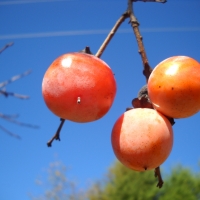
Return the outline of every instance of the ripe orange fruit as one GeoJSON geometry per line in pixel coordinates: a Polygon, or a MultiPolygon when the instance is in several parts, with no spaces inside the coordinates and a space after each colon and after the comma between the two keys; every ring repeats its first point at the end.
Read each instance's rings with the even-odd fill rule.
{"type": "Polygon", "coordinates": [[[175,56],[167,59],[158,64],[154,69],[151,74],[148,81],[148,91],[149,97],[155,109],[159,111],[165,115],[174,118],[183,118],[191,116],[198,112],[200,108],[200,63],[192,58],[185,56],[175,56]]]}
{"type": "Polygon", "coordinates": [[[106,114],[112,105],[116,94],[116,82],[113,74],[109,66],[105,62],[94,56],[84,53],[69,53],[61,56],[56,59],[50,66],[47,70],[44,76],[42,84],[42,94],[45,102],[47,106],[53,113],[61,118],[69,120],[76,122],[88,122],[100,119],[102,117],[106,114]]]}
{"type": "Polygon", "coordinates": [[[171,124],[165,116],[153,109],[143,108],[136,108],[125,112],[124,114],[120,116],[114,125],[112,132],[111,140],[113,149],[116,156],[122,164],[131,169],[138,171],[150,170],[155,168],[159,166],[166,160],[170,153],[173,145],[173,132],[171,124]]]}

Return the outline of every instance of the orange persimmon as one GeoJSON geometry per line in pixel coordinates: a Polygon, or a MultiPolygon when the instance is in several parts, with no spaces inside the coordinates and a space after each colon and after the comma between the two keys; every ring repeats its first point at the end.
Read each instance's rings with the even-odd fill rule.
{"type": "Polygon", "coordinates": [[[149,97],[155,109],[159,111],[165,115],[169,117],[176,118],[184,118],[189,117],[193,115],[199,111],[200,107],[200,63],[192,58],[185,56],[175,56],[167,59],[158,64],[154,69],[151,74],[148,81],[148,91],[149,97]]]}
{"type": "Polygon", "coordinates": [[[173,143],[173,132],[171,124],[165,116],[153,109],[143,108],[130,109],[132,110],[127,111],[119,117],[114,126],[112,130],[111,140],[113,149],[115,154],[119,161],[127,167],[134,170],[139,171],[151,170],[161,165],[168,157],[172,149],[173,143]]]}
{"type": "Polygon", "coordinates": [[[76,122],[88,122],[100,119],[102,117],[106,114],[111,107],[115,97],[116,93],[116,82],[113,73],[108,65],[103,61],[95,56],[84,53],[69,53],[61,56],[56,59],[50,66],[47,70],[44,76],[42,84],[42,94],[45,102],[47,106],[53,113],[61,118],[69,120],[76,122]]]}

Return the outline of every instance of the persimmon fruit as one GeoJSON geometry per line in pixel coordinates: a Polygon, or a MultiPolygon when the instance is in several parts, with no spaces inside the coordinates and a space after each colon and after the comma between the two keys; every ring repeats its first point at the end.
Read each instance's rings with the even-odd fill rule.
{"type": "Polygon", "coordinates": [[[139,171],[151,170],[161,165],[168,157],[172,149],[173,143],[173,132],[171,124],[165,116],[153,109],[145,108],[135,108],[127,111],[119,117],[114,126],[112,130],[111,141],[114,152],[119,161],[127,167],[134,170],[139,171]]]}
{"type": "Polygon", "coordinates": [[[200,107],[200,63],[192,58],[185,56],[175,56],[164,60],[155,67],[152,72],[149,78],[148,83],[148,94],[151,101],[155,109],[159,111],[165,115],[169,117],[176,118],[184,118],[189,117],[193,115],[199,111],[200,107]]]}
{"type": "Polygon", "coordinates": [[[116,94],[116,82],[112,71],[110,67],[103,61],[95,56],[84,53],[69,53],[62,55],[53,61],[53,62],[47,70],[44,76],[42,84],[42,94],[45,102],[48,108],[56,115],[63,119],[70,120],[76,122],[89,122],[100,119],[102,117],[108,112],[112,105],[116,94]]]}

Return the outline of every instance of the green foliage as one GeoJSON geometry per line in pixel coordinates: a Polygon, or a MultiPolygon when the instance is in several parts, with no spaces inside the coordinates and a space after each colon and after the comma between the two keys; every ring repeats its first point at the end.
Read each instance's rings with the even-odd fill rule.
{"type": "Polygon", "coordinates": [[[95,184],[89,191],[88,196],[90,200],[120,200],[124,199],[129,200],[170,200],[168,199],[179,200],[185,199],[190,200],[200,200],[200,173],[193,174],[191,170],[183,168],[179,166],[174,168],[170,174],[164,177],[164,186],[160,189],[156,187],[157,183],[157,180],[154,176],[154,171],[136,172],[129,169],[117,162],[110,170],[107,176],[107,180],[101,183],[95,184]]]}
{"type": "Polygon", "coordinates": [[[140,172],[136,172],[129,169],[117,162],[110,170],[107,176],[107,179],[103,185],[95,185],[89,192],[89,199],[92,200],[113,200],[111,199],[120,200],[124,199],[129,200],[135,200],[133,199],[141,200],[145,199],[146,200],[150,199],[152,200],[156,195],[159,190],[156,186],[157,182],[157,181],[154,176],[154,172],[152,171],[140,172]]]}
{"type": "Polygon", "coordinates": [[[104,179],[92,185],[90,189],[84,192],[80,192],[77,188],[76,184],[72,181],[68,179],[66,173],[67,171],[65,166],[60,162],[51,163],[48,169],[48,178],[47,183],[44,187],[45,193],[37,197],[31,196],[31,200],[100,200],[170,200],[168,199],[177,200],[200,200],[200,173],[196,171],[196,173],[189,169],[178,166],[174,167],[169,174],[164,174],[163,178],[164,180],[164,186],[160,189],[156,187],[158,180],[154,176],[154,171],[137,172],[124,167],[121,163],[117,162],[111,167],[104,179]]]}
{"type": "Polygon", "coordinates": [[[198,173],[194,174],[191,170],[178,166],[172,170],[171,174],[166,178],[164,187],[163,188],[160,192],[160,196],[159,200],[169,200],[167,199],[180,200],[184,199],[191,200],[200,200],[200,174],[198,173]]]}

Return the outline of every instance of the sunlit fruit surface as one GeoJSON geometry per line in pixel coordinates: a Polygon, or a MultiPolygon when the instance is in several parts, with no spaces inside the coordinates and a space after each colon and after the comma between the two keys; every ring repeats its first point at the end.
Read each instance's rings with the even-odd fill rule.
{"type": "Polygon", "coordinates": [[[167,59],[158,64],[154,69],[151,74],[148,81],[148,93],[151,100],[155,109],[156,109],[167,116],[174,118],[182,118],[189,117],[193,115],[199,111],[200,107],[200,63],[192,58],[185,56],[175,56],[167,59]]]}
{"type": "Polygon", "coordinates": [[[173,132],[172,127],[170,123],[167,118],[155,110],[146,108],[138,108],[127,111],[119,117],[114,126],[112,130],[111,140],[113,149],[116,156],[122,164],[129,168],[137,171],[141,171],[150,170],[155,168],[161,165],[168,157],[172,149],[173,143],[173,132]]]}
{"type": "Polygon", "coordinates": [[[53,113],[61,118],[70,120],[76,122],[88,122],[100,119],[102,117],[108,112],[112,105],[116,94],[116,82],[112,71],[108,65],[103,61],[95,56],[84,53],[69,53],[61,56],[56,59],[50,66],[47,70],[44,76],[42,84],[42,92],[44,100],[47,106],[53,113]]]}

